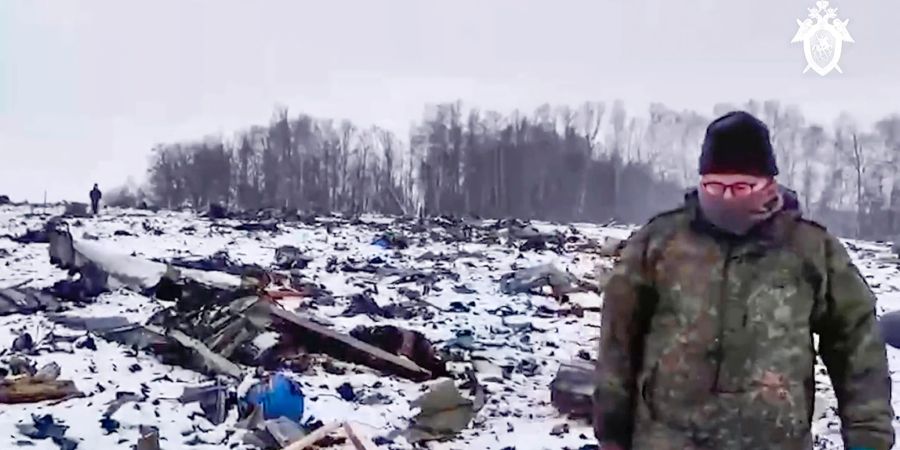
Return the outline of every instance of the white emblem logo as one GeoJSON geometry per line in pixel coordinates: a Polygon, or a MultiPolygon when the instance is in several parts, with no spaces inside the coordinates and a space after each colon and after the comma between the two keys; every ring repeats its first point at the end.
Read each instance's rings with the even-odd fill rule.
{"type": "Polygon", "coordinates": [[[837,20],[837,8],[829,8],[829,1],[819,0],[814,8],[808,8],[809,12],[808,18],[802,21],[797,20],[799,28],[791,43],[803,42],[805,58],[808,64],[802,73],[807,73],[810,68],[823,77],[835,69],[840,73],[844,73],[838,65],[840,59],[843,42],[855,42],[847,30],[848,19],[843,21],[837,20]]]}

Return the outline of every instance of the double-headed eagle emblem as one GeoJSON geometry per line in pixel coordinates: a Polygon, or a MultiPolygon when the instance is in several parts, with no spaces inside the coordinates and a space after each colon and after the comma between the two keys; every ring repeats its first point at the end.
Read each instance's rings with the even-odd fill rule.
{"type": "Polygon", "coordinates": [[[842,21],[837,18],[837,8],[830,8],[828,0],[818,0],[814,8],[808,8],[809,12],[808,18],[802,21],[796,20],[799,28],[791,43],[803,42],[807,65],[803,72],[805,73],[812,69],[820,75],[824,76],[833,70],[843,73],[838,64],[840,59],[843,42],[855,42],[847,30],[848,19],[842,21]]]}

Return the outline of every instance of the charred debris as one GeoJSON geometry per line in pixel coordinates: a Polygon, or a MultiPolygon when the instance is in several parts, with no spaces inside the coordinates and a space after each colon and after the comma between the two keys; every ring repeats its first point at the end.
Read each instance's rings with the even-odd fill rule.
{"type": "MultiPolygon", "coordinates": [[[[460,372],[452,363],[467,359],[459,355],[479,346],[468,335],[437,344],[429,341],[421,332],[393,325],[361,326],[343,333],[317,312],[320,306],[335,304],[333,293],[303,275],[312,259],[296,246],[277,247],[271,268],[238,263],[225,250],[204,258],[143,259],[135,256],[107,255],[90,245],[91,237],[75,239],[68,221],[80,217],[78,209],[67,218],[51,218],[43,228],[10,238],[22,243],[47,243],[51,264],[68,271],[68,277],[44,289],[27,288],[27,283],[0,289],[0,315],[43,313],[57,325],[86,332],[74,345],[96,349],[96,338],[155,355],[161,362],[208,374],[210,384],[185,388],[181,402],[200,404],[206,418],[213,424],[222,424],[229,411],[238,409],[245,442],[261,448],[299,450],[310,446],[347,441],[357,449],[371,449],[402,435],[409,443],[448,439],[470,426],[490,395],[481,382],[477,364],[460,372]],[[301,422],[305,395],[294,379],[315,368],[338,377],[361,365],[386,376],[431,384],[412,405],[420,410],[405,430],[372,439],[361,434],[350,421],[329,424],[301,422]],[[123,288],[164,306],[145,323],[133,323],[123,317],[79,317],[66,312],[93,302],[100,294],[123,288]],[[256,380],[249,392],[238,393],[239,385],[249,379],[256,380]]],[[[446,217],[369,222],[356,218],[302,216],[275,210],[239,215],[214,206],[207,215],[214,227],[227,227],[251,233],[278,234],[288,222],[325,227],[329,232],[346,225],[369,227],[373,245],[392,251],[439,242],[454,244],[471,242],[504,245],[523,251],[578,251],[616,257],[622,241],[595,242],[571,227],[565,232],[546,233],[526,222],[516,220],[486,221],[446,217]]],[[[325,260],[327,271],[391,278],[404,301],[380,306],[373,297],[373,286],[361,284],[340,317],[363,315],[384,319],[428,318],[467,311],[472,306],[458,301],[447,310],[427,301],[438,280],[453,280],[456,293],[474,294],[452,270],[397,267],[388,257],[365,260],[325,260]]],[[[35,367],[28,356],[53,343],[52,333],[39,343],[25,332],[0,357],[0,404],[64,401],[84,396],[71,381],[59,380],[59,366],[35,367]]],[[[564,304],[573,292],[601,292],[604,273],[586,280],[548,264],[518,269],[499,277],[499,292],[504,295],[535,294],[555,297],[561,307],[543,314],[582,316],[586,308],[564,304]]],[[[582,360],[563,365],[551,387],[553,403],[562,413],[588,418],[591,382],[589,356],[582,360]]],[[[66,427],[48,417],[34,417],[34,423],[23,427],[22,433],[52,438],[62,448],[76,448],[64,435],[66,427]]],[[[451,261],[456,258],[490,258],[485,255],[460,251],[446,254],[423,252],[418,260],[451,261]]],[[[377,395],[361,396],[348,384],[337,391],[344,400],[362,402],[391,401],[377,395]]],[[[160,449],[157,431],[147,428],[135,448],[160,449]]],[[[524,361],[509,371],[538,370],[533,361],[524,361]]],[[[100,422],[113,433],[117,425],[108,413],[100,422]]],[[[122,402],[143,400],[126,396],[122,402]]]]}

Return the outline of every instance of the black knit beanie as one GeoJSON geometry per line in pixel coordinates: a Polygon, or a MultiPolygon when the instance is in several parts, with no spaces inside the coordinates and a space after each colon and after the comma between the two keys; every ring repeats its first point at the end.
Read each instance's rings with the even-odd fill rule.
{"type": "Polygon", "coordinates": [[[699,174],[703,175],[712,173],[753,175],[758,176],[775,176],[779,173],[767,125],[752,115],[743,111],[733,111],[715,120],[708,126],[703,144],[699,162],[699,174]]]}

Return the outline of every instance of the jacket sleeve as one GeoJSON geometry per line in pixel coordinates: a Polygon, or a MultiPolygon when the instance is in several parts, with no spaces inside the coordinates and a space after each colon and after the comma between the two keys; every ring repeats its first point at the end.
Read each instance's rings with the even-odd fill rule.
{"type": "Polygon", "coordinates": [[[824,301],[822,313],[816,330],[819,335],[819,352],[828,370],[838,402],[838,413],[841,420],[843,440],[846,447],[870,448],[876,450],[888,450],[894,445],[893,414],[891,402],[891,381],[887,363],[885,344],[875,313],[876,298],[841,242],[836,238],[829,236],[825,246],[825,261],[826,271],[821,292],[824,301]]]}
{"type": "Polygon", "coordinates": [[[647,252],[650,231],[647,225],[630,237],[604,289],[600,342],[593,399],[593,424],[596,437],[602,443],[615,443],[626,449],[630,448],[634,423],[634,409],[636,394],[636,378],[643,352],[643,339],[656,296],[652,281],[648,275],[647,252]]]}

